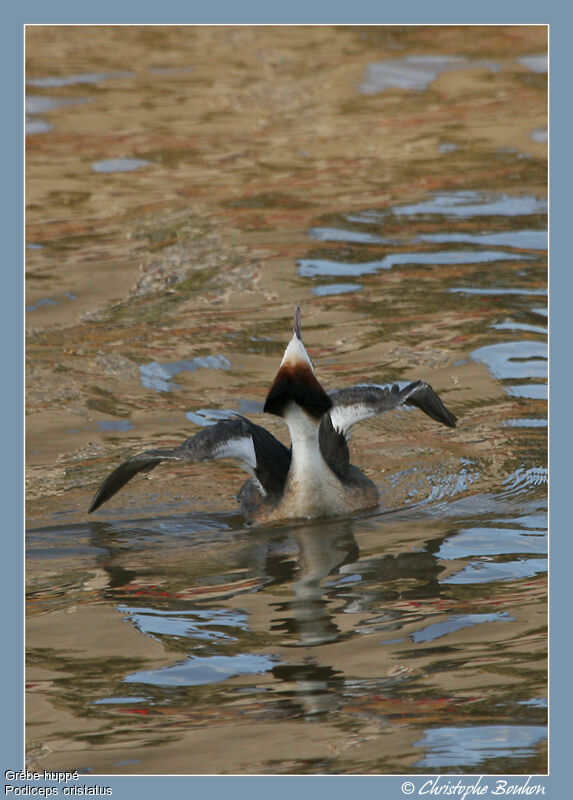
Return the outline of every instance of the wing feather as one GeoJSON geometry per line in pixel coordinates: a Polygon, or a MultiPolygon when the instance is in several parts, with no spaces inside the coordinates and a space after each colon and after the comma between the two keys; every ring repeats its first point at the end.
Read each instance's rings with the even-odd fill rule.
{"type": "Polygon", "coordinates": [[[113,496],[138,473],[150,471],[163,461],[196,462],[226,458],[234,459],[258,482],[264,495],[274,496],[282,492],[290,464],[291,452],[269,432],[245,418],[238,415],[230,419],[221,421],[200,431],[177,447],[170,449],[151,449],[130,458],[109,474],[98,489],[87,513],[92,512],[113,496]]]}
{"type": "Polygon", "coordinates": [[[358,385],[330,393],[333,406],[329,412],[334,428],[340,431],[348,438],[351,429],[356,423],[404,405],[416,406],[433,419],[450,427],[455,427],[457,419],[445,406],[440,398],[430,385],[422,381],[415,381],[402,389],[397,385],[384,387],[373,385],[358,385]]]}

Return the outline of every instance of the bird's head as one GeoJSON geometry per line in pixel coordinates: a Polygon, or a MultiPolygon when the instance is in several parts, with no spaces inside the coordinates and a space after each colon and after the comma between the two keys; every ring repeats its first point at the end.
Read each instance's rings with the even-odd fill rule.
{"type": "Polygon", "coordinates": [[[325,412],[331,408],[332,402],[316,378],[311,360],[302,341],[300,308],[296,305],[294,313],[292,336],[287,346],[277,374],[267,395],[264,407],[265,412],[280,416],[284,416],[285,411],[291,403],[295,403],[315,419],[320,419],[325,412]]]}

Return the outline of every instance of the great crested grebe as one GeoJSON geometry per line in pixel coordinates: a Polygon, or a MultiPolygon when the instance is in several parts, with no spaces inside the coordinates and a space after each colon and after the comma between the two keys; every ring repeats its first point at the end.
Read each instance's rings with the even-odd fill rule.
{"type": "Polygon", "coordinates": [[[170,449],[151,449],[130,458],[110,473],[96,492],[88,512],[94,511],[117,492],[138,473],[151,471],[162,461],[197,462],[223,458],[235,459],[251,476],[240,490],[241,511],[248,522],[258,524],[288,519],[341,515],[376,506],[380,497],[375,484],[350,462],[348,444],[351,428],[358,422],[403,405],[417,407],[433,419],[449,427],[455,427],[457,421],[428,383],[417,380],[401,389],[397,386],[358,385],[327,393],[315,377],[313,366],[302,341],[300,308],[296,306],[291,338],[264,404],[264,411],[282,417],[289,428],[291,443],[290,450],[264,428],[237,414],[203,429],[177,447],[170,449]]]}

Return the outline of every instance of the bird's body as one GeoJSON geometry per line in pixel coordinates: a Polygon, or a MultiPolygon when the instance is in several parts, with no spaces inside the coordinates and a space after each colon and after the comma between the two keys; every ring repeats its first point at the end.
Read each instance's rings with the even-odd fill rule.
{"type": "Polygon", "coordinates": [[[429,385],[419,380],[403,388],[360,385],[327,394],[318,381],[301,337],[300,311],[297,306],[294,318],[293,333],[265,402],[264,411],[283,417],[289,429],[291,444],[290,450],[265,429],[238,414],[204,429],[175,448],[148,450],[127,460],[106,478],[96,493],[89,510],[93,511],[112,496],[138,472],[149,471],[162,461],[202,461],[221,458],[235,458],[251,477],[240,490],[241,511],[248,521],[259,525],[287,519],[342,515],[377,506],[378,491],[374,483],[350,462],[348,444],[350,430],[357,422],[402,405],[417,406],[435,420],[450,427],[455,427],[456,419],[429,385]]]}
{"type": "MultiPolygon", "coordinates": [[[[378,504],[378,493],[376,487],[365,475],[355,468],[354,480],[347,480],[352,476],[335,473],[334,462],[329,464],[328,454],[321,445],[322,423],[313,419],[300,407],[293,403],[284,417],[289,429],[292,445],[292,455],[283,493],[278,503],[267,508],[261,508],[259,513],[265,522],[289,518],[308,518],[339,515],[374,506],[378,504]]],[[[331,435],[337,436],[333,430],[331,435]]]]}

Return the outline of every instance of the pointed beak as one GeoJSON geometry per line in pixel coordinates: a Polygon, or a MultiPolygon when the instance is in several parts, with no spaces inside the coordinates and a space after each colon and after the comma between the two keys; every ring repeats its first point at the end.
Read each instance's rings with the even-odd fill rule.
{"type": "Polygon", "coordinates": [[[301,314],[299,306],[295,306],[293,324],[293,334],[300,340],[302,340],[301,325],[301,314]]]}
{"type": "Polygon", "coordinates": [[[300,307],[296,305],[294,311],[291,339],[285,351],[281,364],[281,366],[288,362],[293,366],[297,365],[302,366],[304,365],[313,372],[313,365],[302,340],[301,313],[300,307]]]}

